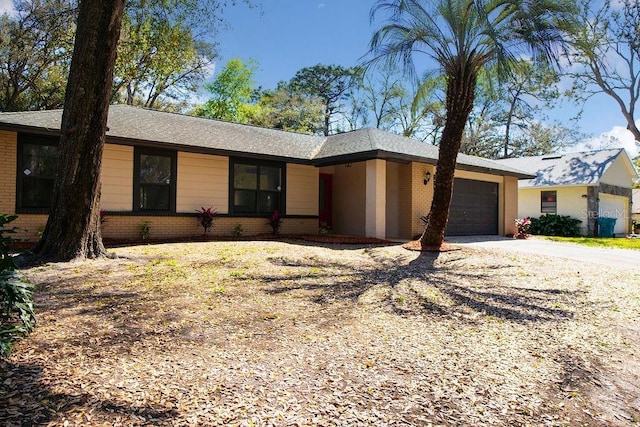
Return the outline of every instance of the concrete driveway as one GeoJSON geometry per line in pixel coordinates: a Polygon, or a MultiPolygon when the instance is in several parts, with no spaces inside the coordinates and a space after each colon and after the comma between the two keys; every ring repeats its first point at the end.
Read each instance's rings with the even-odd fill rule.
{"type": "Polygon", "coordinates": [[[569,243],[552,241],[533,237],[525,240],[494,236],[452,236],[446,238],[447,242],[462,246],[470,246],[499,249],[511,252],[522,252],[571,259],[610,266],[616,266],[625,267],[640,266],[640,251],[620,249],[598,248],[569,243]]]}

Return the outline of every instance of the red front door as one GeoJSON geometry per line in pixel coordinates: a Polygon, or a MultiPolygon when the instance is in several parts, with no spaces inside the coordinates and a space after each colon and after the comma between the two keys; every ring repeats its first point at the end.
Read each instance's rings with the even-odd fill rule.
{"type": "Polygon", "coordinates": [[[319,221],[320,225],[325,224],[332,228],[332,174],[320,174],[319,179],[319,221]]]}

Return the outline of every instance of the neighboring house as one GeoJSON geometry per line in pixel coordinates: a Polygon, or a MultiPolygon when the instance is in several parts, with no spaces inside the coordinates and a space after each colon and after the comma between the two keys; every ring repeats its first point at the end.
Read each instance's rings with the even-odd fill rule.
{"type": "MultiPolygon", "coordinates": [[[[334,233],[408,239],[423,231],[421,217],[429,211],[438,149],[434,146],[375,129],[366,129],[325,137],[306,135],[121,105],[110,106],[107,134],[102,163],[101,210],[107,215],[102,232],[105,238],[134,239],[139,237],[141,224],[148,223],[152,240],[200,234],[194,218],[196,208],[213,206],[218,212],[212,234],[231,235],[240,225],[246,235],[269,232],[267,217],[277,209],[283,216],[282,233],[318,233],[319,222],[328,224],[334,233]]],[[[21,237],[36,239],[38,231],[45,223],[56,173],[61,110],[32,112],[0,113],[0,212],[20,214],[17,224],[25,230],[21,237]]],[[[481,158],[459,155],[448,234],[512,234],[517,211],[517,180],[531,176],[522,171],[481,158]]]]}
{"type": "Polygon", "coordinates": [[[598,217],[616,218],[614,234],[629,234],[631,222],[630,212],[632,193],[632,183],[638,176],[628,155],[624,149],[606,149],[602,150],[555,155],[527,157],[499,160],[498,163],[523,170],[536,176],[532,179],[520,179],[519,184],[519,217],[539,217],[544,214],[568,215],[582,220],[581,229],[583,235],[596,235],[598,217]]]}

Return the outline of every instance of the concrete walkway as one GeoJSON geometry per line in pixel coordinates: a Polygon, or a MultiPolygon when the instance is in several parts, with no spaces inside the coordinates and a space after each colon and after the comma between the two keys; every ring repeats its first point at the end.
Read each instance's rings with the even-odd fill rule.
{"type": "Polygon", "coordinates": [[[494,236],[451,236],[446,239],[447,242],[458,245],[500,249],[510,252],[522,252],[571,259],[610,266],[618,266],[632,268],[631,266],[640,267],[640,251],[622,249],[596,248],[570,243],[552,241],[539,238],[517,239],[494,236]]]}

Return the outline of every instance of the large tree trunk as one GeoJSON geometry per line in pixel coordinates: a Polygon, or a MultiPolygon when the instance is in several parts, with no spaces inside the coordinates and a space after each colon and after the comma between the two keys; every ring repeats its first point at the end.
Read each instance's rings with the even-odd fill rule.
{"type": "Polygon", "coordinates": [[[438,250],[443,242],[449,214],[457,156],[460,149],[465,125],[473,106],[477,72],[462,67],[454,76],[448,74],[446,94],[446,105],[447,115],[441,139],[434,183],[434,194],[429,215],[429,221],[420,239],[422,250],[438,250]]]}
{"type": "Polygon", "coordinates": [[[100,232],[100,173],[117,46],[125,0],[80,0],[74,51],[67,86],[61,129],[60,148],[61,160],[53,194],[52,205],[44,233],[36,249],[36,255],[41,259],[67,260],[78,258],[92,258],[106,255],[100,232]]]}

